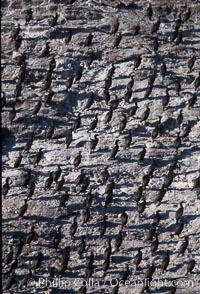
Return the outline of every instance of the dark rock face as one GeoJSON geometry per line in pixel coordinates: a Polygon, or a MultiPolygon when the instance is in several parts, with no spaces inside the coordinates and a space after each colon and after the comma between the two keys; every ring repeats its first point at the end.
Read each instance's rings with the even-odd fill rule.
{"type": "MultiPolygon", "coordinates": [[[[141,0],[108,1],[84,0],[49,1],[45,0],[27,1],[2,1],[1,23],[2,27],[2,89],[5,93],[1,100],[2,130],[2,184],[4,195],[2,202],[3,224],[3,265],[8,262],[3,269],[3,282],[5,291],[16,293],[103,293],[125,293],[141,293],[141,287],[127,284],[134,279],[140,280],[144,277],[165,279],[171,281],[191,272],[190,280],[198,281],[199,247],[199,186],[200,146],[199,141],[200,119],[199,70],[200,66],[199,43],[200,6],[198,1],[153,0],[150,5],[141,0]],[[57,277],[69,282],[65,288],[37,285],[38,279],[47,277],[53,281],[57,277]],[[180,246],[187,235],[190,241],[183,255],[177,257],[180,246]],[[183,214],[176,220],[176,212],[183,200],[183,214]],[[134,258],[138,251],[141,256],[136,271],[134,258]],[[116,280],[121,277],[123,284],[114,288],[116,280]],[[96,135],[98,141],[94,148],[90,148],[96,135]],[[73,128],[79,114],[81,124],[73,128]],[[94,278],[93,282],[84,286],[87,278],[94,278]],[[161,265],[167,254],[167,266],[161,265]],[[159,211],[159,220],[155,221],[156,211],[159,211]],[[109,249],[105,259],[103,255],[109,244],[109,249]],[[105,115],[112,114],[105,124],[105,115]],[[176,119],[181,112],[184,119],[176,119]],[[107,167],[109,175],[103,179],[107,167]],[[173,144],[177,138],[181,139],[178,144],[173,144]],[[13,257],[7,256],[13,249],[13,257]],[[33,284],[26,282],[32,277],[33,284]],[[186,267],[192,259],[190,269],[186,267]],[[53,132],[49,132],[53,122],[53,132]],[[45,184],[50,177],[50,185],[45,184]],[[19,157],[19,164],[14,164],[19,157]],[[114,43],[120,38],[119,44],[114,43]]],[[[158,293],[167,293],[172,287],[158,285],[143,289],[158,293]]],[[[188,293],[188,289],[177,288],[177,293],[188,293]]]]}

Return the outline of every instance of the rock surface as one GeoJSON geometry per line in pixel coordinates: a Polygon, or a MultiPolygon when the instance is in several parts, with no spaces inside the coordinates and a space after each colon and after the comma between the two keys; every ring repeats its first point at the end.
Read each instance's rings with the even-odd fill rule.
{"type": "MultiPolygon", "coordinates": [[[[5,91],[6,103],[2,110],[2,185],[9,176],[11,181],[9,192],[2,200],[3,228],[3,253],[4,259],[9,245],[18,243],[20,232],[29,232],[33,223],[38,236],[36,240],[24,246],[15,271],[16,281],[12,287],[14,293],[76,293],[84,281],[85,263],[86,258],[92,250],[95,254],[93,279],[87,286],[87,293],[110,293],[128,262],[131,272],[126,285],[120,285],[119,293],[140,293],[141,288],[134,284],[142,281],[148,266],[155,260],[156,270],[152,278],[167,281],[166,285],[152,286],[152,293],[168,293],[170,280],[185,281],[186,286],[179,284],[176,293],[200,293],[199,265],[200,211],[199,198],[193,186],[193,180],[198,177],[200,165],[200,108],[199,89],[195,89],[194,84],[200,70],[200,41],[199,37],[200,19],[200,1],[152,1],[153,16],[151,21],[145,14],[147,7],[146,1],[84,1],[15,1],[4,0],[2,6],[2,90],[5,91]],[[183,112],[183,122],[180,128],[181,135],[190,120],[192,127],[188,136],[182,140],[178,153],[178,168],[174,170],[175,176],[159,207],[154,201],[168,173],[170,163],[176,152],[173,143],[179,130],[176,120],[181,108],[183,112]],[[70,245],[71,254],[67,270],[59,279],[67,284],[64,290],[59,282],[56,286],[37,284],[40,278],[48,278],[50,269],[59,261],[62,249],[70,245]],[[102,278],[103,253],[107,245],[107,239],[111,238],[113,250],[116,237],[121,227],[119,215],[123,209],[127,208],[128,222],[122,231],[123,239],[119,252],[113,252],[110,265],[105,278],[102,278]],[[112,121],[105,125],[104,118],[110,107],[104,102],[103,94],[106,76],[113,62],[115,70],[109,92],[112,99],[119,98],[119,106],[113,113],[112,121]],[[141,218],[139,218],[135,199],[138,187],[154,158],[157,166],[148,184],[144,189],[147,204],[141,218]],[[9,114],[16,100],[15,93],[20,67],[16,65],[16,60],[24,51],[27,57],[27,67],[21,93],[16,103],[16,115],[11,126],[9,114]],[[145,237],[151,226],[152,216],[159,208],[161,219],[158,229],[160,243],[155,256],[151,257],[150,246],[151,242],[145,242],[145,237]],[[106,165],[116,184],[112,203],[104,209],[105,195],[105,188],[100,179],[100,173],[106,165]],[[22,187],[22,179],[28,168],[32,171],[29,184],[36,179],[36,187],[33,196],[28,201],[28,209],[22,219],[16,219],[28,191],[28,187],[22,187]],[[55,181],[50,190],[44,190],[44,183],[50,172],[56,170],[59,163],[66,182],[60,191],[53,194],[55,181]],[[179,14],[183,15],[191,6],[191,16],[188,21],[182,23],[180,30],[183,34],[183,40],[178,46],[169,41],[179,14]],[[28,285],[21,290],[19,286],[35,256],[40,250],[44,255],[41,267],[37,269],[28,285]],[[52,76],[51,90],[55,93],[50,103],[45,105],[45,98],[49,91],[42,91],[50,60],[54,54],[56,63],[52,76]],[[184,201],[184,228],[179,238],[173,235],[175,231],[175,213],[181,201],[184,201]],[[90,185],[85,193],[79,193],[75,181],[82,167],[90,178],[90,185]],[[94,198],[90,211],[91,215],[88,223],[82,225],[82,211],[87,207],[83,202],[91,187],[94,198]],[[77,131],[72,133],[73,141],[67,150],[65,142],[65,136],[67,129],[71,128],[79,112],[81,116],[81,126],[77,131]],[[72,73],[76,76],[80,66],[84,66],[82,77],[66,92],[66,83],[72,73]],[[16,50],[11,35],[20,22],[22,42],[20,48],[16,50]],[[152,141],[151,134],[158,120],[159,114],[164,128],[163,134],[152,141]],[[132,74],[134,78],[133,92],[129,104],[124,99],[127,85],[132,74]],[[149,98],[144,98],[148,85],[148,80],[156,68],[157,76],[149,98]],[[167,272],[161,274],[161,261],[167,250],[170,250],[170,262],[167,272]],[[189,245],[184,256],[176,257],[185,235],[189,236],[189,245]],[[142,248],[143,258],[138,271],[135,271],[134,258],[138,247],[142,248]],[[195,258],[196,265],[190,278],[185,276],[188,258],[195,258]],[[53,246],[53,241],[58,226],[62,226],[62,238],[57,250],[53,246]],[[109,225],[103,238],[99,238],[99,227],[105,214],[109,225]],[[81,260],[78,256],[77,249],[83,235],[85,235],[86,249],[81,260]],[[119,151],[114,161],[108,160],[116,139],[119,139],[119,151]],[[45,140],[45,134],[53,119],[56,124],[53,138],[45,140]],[[77,215],[78,229],[73,240],[69,232],[75,214],[77,215]],[[94,152],[90,153],[90,142],[95,133],[99,135],[99,142],[94,152]],[[65,207],[59,207],[59,199],[68,189],[70,197],[65,207]],[[125,129],[119,135],[119,126],[122,113],[126,114],[128,118],[125,129]],[[82,151],[82,159],[78,171],[74,171],[74,157],[82,151]],[[132,142],[129,149],[124,149],[124,142],[129,130],[132,130],[132,142]],[[33,161],[39,148],[43,148],[43,156],[38,165],[34,167],[33,161]],[[153,36],[150,29],[161,14],[161,25],[153,36]],[[31,6],[33,10],[33,19],[25,26],[25,19],[26,12],[31,6]],[[147,150],[143,162],[138,164],[138,154],[145,144],[147,150]],[[146,122],[141,122],[141,117],[148,103],[151,111],[146,122]],[[34,132],[33,143],[29,152],[23,152],[24,146],[34,132]],[[167,72],[163,82],[159,71],[163,61],[167,64],[167,72]],[[87,131],[96,114],[98,114],[98,123],[95,131],[87,131]],[[38,57],[49,40],[50,54],[46,57],[38,57]],[[95,94],[94,102],[88,110],[84,109],[91,92],[95,94]],[[163,111],[162,102],[168,88],[170,98],[169,103],[163,111]],[[129,109],[134,106],[136,101],[139,107],[134,117],[128,117],[129,109]],[[188,61],[194,54],[197,58],[191,72],[188,71],[188,61]],[[193,107],[188,108],[188,101],[195,92],[198,100],[193,107]],[[181,90],[179,95],[175,92],[175,76],[180,78],[181,90]],[[113,43],[120,31],[123,36],[118,48],[114,48],[113,43]],[[22,152],[22,162],[18,168],[12,167],[20,152],[22,152]],[[111,27],[119,20],[119,29],[115,35],[110,33],[111,27]],[[140,66],[134,70],[134,61],[140,53],[142,58],[140,66]],[[42,105],[37,115],[31,115],[40,98],[42,105]],[[85,40],[91,31],[93,37],[91,45],[85,46],[85,40]],[[153,42],[156,35],[159,43],[158,51],[154,53],[153,42]],[[49,27],[56,11],[58,15],[57,25],[49,27]],[[139,35],[133,36],[133,29],[139,22],[140,28],[139,35]],[[87,65],[92,52],[94,59],[90,66],[87,65]],[[67,43],[70,28],[72,32],[72,39],[67,43]],[[192,284],[189,290],[187,286],[189,280],[192,284]]],[[[9,266],[3,270],[3,281],[5,286],[8,277],[9,266]]]]}

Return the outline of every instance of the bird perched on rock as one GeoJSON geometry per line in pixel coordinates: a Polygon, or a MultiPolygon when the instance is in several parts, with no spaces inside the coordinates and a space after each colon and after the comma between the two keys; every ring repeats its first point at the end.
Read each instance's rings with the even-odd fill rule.
{"type": "Polygon", "coordinates": [[[128,214],[126,213],[127,209],[124,209],[120,217],[121,221],[121,229],[122,231],[124,227],[127,223],[128,219],[128,214]]]}
{"type": "Polygon", "coordinates": [[[2,92],[1,101],[1,108],[3,109],[6,105],[6,94],[3,90],[2,92]]]}
{"type": "Polygon", "coordinates": [[[160,22],[161,24],[160,19],[160,15],[157,20],[153,25],[151,29],[151,34],[153,34],[157,32],[160,26],[160,22]]]}
{"type": "Polygon", "coordinates": [[[131,75],[131,79],[128,83],[126,87],[128,93],[129,92],[132,90],[134,83],[134,75],[131,75]]]}
{"type": "Polygon", "coordinates": [[[73,220],[73,222],[70,228],[70,236],[73,237],[74,237],[75,234],[78,226],[76,219],[77,221],[77,216],[75,216],[73,220]]]}
{"type": "Polygon", "coordinates": [[[139,55],[135,58],[134,63],[134,70],[138,68],[140,65],[142,60],[142,56],[140,55],[139,55]]]}
{"type": "Polygon", "coordinates": [[[79,113],[75,120],[73,124],[73,131],[76,132],[78,128],[79,129],[81,125],[81,114],[79,113]]]}
{"type": "Polygon", "coordinates": [[[88,176],[89,177],[85,177],[83,180],[82,184],[80,185],[81,187],[78,194],[83,193],[85,193],[90,183],[90,177],[88,176]]]}
{"type": "Polygon", "coordinates": [[[110,122],[112,118],[113,114],[113,110],[111,106],[108,112],[107,112],[104,119],[104,123],[106,124],[110,122]]]}
{"type": "Polygon", "coordinates": [[[94,119],[91,123],[89,127],[90,132],[91,131],[95,130],[96,127],[98,122],[98,114],[95,114],[95,118],[94,119]]]}
{"type": "Polygon", "coordinates": [[[28,200],[29,199],[24,199],[24,205],[20,207],[19,212],[17,218],[18,219],[23,217],[26,212],[28,208],[28,202],[27,204],[28,200]]]}
{"type": "Polygon", "coordinates": [[[32,225],[31,228],[31,230],[27,233],[24,234],[23,237],[24,244],[31,244],[32,241],[37,240],[37,236],[38,236],[35,230],[35,225],[32,225]]]}
{"type": "Polygon", "coordinates": [[[25,173],[23,173],[21,182],[21,186],[23,187],[27,187],[28,184],[31,178],[31,170],[27,168],[25,173]]]}
{"type": "Polygon", "coordinates": [[[144,95],[144,99],[149,98],[150,95],[153,89],[153,86],[148,86],[146,90],[144,95]]]}
{"type": "Polygon", "coordinates": [[[50,104],[52,100],[53,95],[54,97],[55,92],[51,90],[50,90],[48,94],[45,96],[44,101],[44,105],[46,108],[47,104],[50,104]]]}
{"type": "Polygon", "coordinates": [[[94,36],[93,36],[91,32],[90,32],[88,36],[86,38],[84,43],[84,47],[87,47],[92,45],[92,40],[94,36]]]}
{"type": "Polygon", "coordinates": [[[128,136],[125,137],[125,143],[124,147],[126,148],[130,148],[130,146],[132,142],[132,132],[133,131],[129,130],[128,136]]]}
{"type": "Polygon", "coordinates": [[[15,270],[13,270],[9,276],[8,275],[7,279],[4,289],[3,287],[3,291],[7,291],[8,290],[16,283],[16,279],[15,270]]]}
{"type": "Polygon", "coordinates": [[[112,179],[110,183],[108,184],[107,185],[105,189],[104,195],[109,194],[107,193],[113,192],[113,190],[116,184],[115,183],[113,179],[112,179]]]}
{"type": "Polygon", "coordinates": [[[159,244],[158,233],[155,233],[155,238],[152,242],[151,245],[150,249],[151,247],[151,255],[154,256],[156,251],[157,251],[158,246],[159,244]]]}
{"type": "Polygon", "coordinates": [[[144,146],[142,150],[138,153],[138,160],[140,163],[143,162],[146,152],[146,146],[144,146]]]}
{"type": "Polygon", "coordinates": [[[180,236],[180,235],[184,227],[184,222],[182,218],[181,217],[178,221],[178,224],[177,222],[176,227],[174,235],[178,235],[179,238],[180,236]]]}
{"type": "Polygon", "coordinates": [[[104,235],[106,231],[108,225],[107,220],[107,218],[104,214],[103,221],[100,225],[100,226],[99,230],[100,234],[101,239],[104,235]]]}
{"type": "Polygon", "coordinates": [[[175,139],[173,144],[175,148],[176,151],[176,153],[181,145],[181,141],[180,132],[177,132],[177,136],[176,139],[175,139]]]}
{"type": "Polygon", "coordinates": [[[112,84],[112,76],[107,76],[105,80],[104,89],[106,91],[108,91],[112,84]]]}
{"type": "Polygon", "coordinates": [[[32,114],[33,115],[37,115],[42,105],[42,103],[41,98],[37,103],[33,109],[32,114]]]}
{"type": "Polygon", "coordinates": [[[191,8],[189,7],[187,11],[182,14],[181,18],[183,23],[188,21],[191,15],[191,8]]]}
{"type": "Polygon", "coordinates": [[[31,21],[33,16],[33,11],[31,7],[30,10],[29,8],[26,12],[25,21],[25,26],[31,21]]]}
{"type": "Polygon", "coordinates": [[[185,236],[185,241],[183,242],[178,250],[178,257],[180,255],[184,255],[185,252],[189,244],[189,237],[187,236],[185,236]]]}
{"type": "Polygon", "coordinates": [[[66,130],[65,140],[66,148],[68,149],[71,144],[73,140],[73,135],[72,134],[73,130],[71,128],[66,130]]]}
{"type": "Polygon", "coordinates": [[[122,35],[120,32],[115,38],[113,44],[113,48],[118,48],[119,45],[122,39],[122,35]]]}
{"type": "Polygon", "coordinates": [[[50,27],[55,27],[53,26],[57,25],[58,15],[56,11],[54,18],[53,16],[53,18],[50,22],[50,27]]]}
{"type": "Polygon", "coordinates": [[[33,161],[33,165],[35,168],[36,164],[37,166],[38,164],[42,158],[43,154],[43,150],[42,152],[43,148],[39,148],[39,150],[36,154],[33,161]]]}
{"type": "Polygon", "coordinates": [[[135,198],[136,203],[138,204],[138,203],[142,197],[143,193],[143,187],[144,186],[140,185],[137,190],[135,198]]]}
{"type": "Polygon", "coordinates": [[[141,249],[143,248],[138,248],[138,252],[134,257],[134,263],[136,267],[136,270],[138,270],[138,267],[142,260],[142,256],[143,256],[141,249]]]}
{"type": "Polygon", "coordinates": [[[144,241],[146,242],[147,241],[151,241],[153,238],[156,232],[156,228],[157,229],[155,224],[152,224],[151,227],[146,235],[146,237],[144,241]]]}
{"type": "Polygon", "coordinates": [[[130,265],[126,264],[126,268],[120,275],[119,280],[125,282],[128,278],[130,275],[130,271],[129,266],[130,265]]]}
{"type": "Polygon", "coordinates": [[[79,258],[82,259],[84,251],[85,251],[86,244],[85,241],[85,236],[81,236],[81,242],[78,248],[78,250],[79,258]]]}
{"type": "Polygon", "coordinates": [[[143,113],[140,121],[142,122],[147,120],[148,117],[150,113],[150,109],[148,104],[146,107],[146,109],[143,113]]]}
{"type": "Polygon", "coordinates": [[[31,278],[32,278],[32,268],[31,270],[29,267],[28,272],[24,277],[22,280],[23,281],[20,281],[19,289],[22,290],[23,290],[24,287],[27,287],[28,283],[29,283],[31,278]]]}
{"type": "Polygon", "coordinates": [[[54,119],[51,123],[51,125],[47,130],[45,133],[45,139],[51,139],[54,133],[55,128],[55,124],[56,126],[54,119]]]}
{"type": "Polygon", "coordinates": [[[101,171],[100,177],[103,185],[106,185],[108,179],[110,175],[108,171],[109,166],[107,166],[107,168],[106,166],[102,172],[101,171]]]}
{"type": "Polygon", "coordinates": [[[21,236],[20,237],[16,245],[15,246],[15,257],[17,257],[21,254],[24,244],[24,236],[23,235],[21,236]]]}
{"type": "Polygon", "coordinates": [[[92,190],[91,187],[89,193],[87,193],[86,198],[84,202],[85,205],[89,207],[93,206],[92,205],[93,200],[94,196],[93,192],[92,194],[92,190]]]}
{"type": "Polygon", "coordinates": [[[94,151],[99,141],[98,136],[100,135],[96,134],[95,133],[94,140],[93,138],[90,142],[90,152],[94,151]]]}
{"type": "Polygon", "coordinates": [[[138,108],[139,108],[137,102],[135,102],[135,105],[130,108],[129,113],[129,117],[132,116],[134,116],[135,115],[138,108]]]}
{"type": "Polygon", "coordinates": [[[154,141],[158,135],[159,133],[159,124],[158,122],[152,131],[151,136],[151,137],[153,141],[154,143],[154,141]]]}
{"type": "Polygon", "coordinates": [[[69,200],[69,196],[70,196],[68,192],[69,191],[65,191],[65,194],[62,194],[59,200],[59,207],[63,207],[67,206],[65,205],[68,200],[69,200]]]}
{"type": "Polygon", "coordinates": [[[149,5],[146,11],[146,16],[150,19],[148,20],[152,20],[153,12],[153,10],[150,2],[149,5]]]}
{"type": "Polygon", "coordinates": [[[53,56],[50,61],[49,64],[49,71],[52,73],[56,66],[56,63],[55,56],[53,56]]]}
{"type": "Polygon", "coordinates": [[[194,55],[189,59],[188,64],[189,72],[191,72],[196,60],[196,56],[194,55]]]}
{"type": "Polygon", "coordinates": [[[58,248],[58,246],[62,238],[61,229],[63,227],[59,226],[57,229],[57,232],[53,239],[53,246],[54,248],[58,248]]]}
{"type": "Polygon", "coordinates": [[[181,109],[177,117],[177,123],[180,130],[180,127],[183,121],[183,116],[182,111],[184,110],[181,109]]]}
{"type": "Polygon", "coordinates": [[[84,67],[80,65],[79,65],[78,69],[74,76],[74,83],[78,82],[78,80],[79,82],[83,74],[83,71],[84,67]]]}
{"type": "Polygon", "coordinates": [[[115,242],[115,251],[118,252],[123,240],[122,231],[120,230],[116,237],[115,242]]]}
{"type": "Polygon", "coordinates": [[[170,98],[169,94],[169,90],[167,88],[166,90],[166,95],[163,97],[162,101],[163,111],[164,111],[166,106],[168,105],[170,98]]]}
{"type": "Polygon", "coordinates": [[[127,90],[125,93],[124,99],[125,103],[130,103],[130,100],[133,92],[132,89],[131,90],[127,90]]]}
{"type": "Polygon", "coordinates": [[[113,191],[110,191],[106,193],[106,195],[104,207],[105,208],[110,204],[112,203],[113,197],[113,191]]]}
{"type": "Polygon", "coordinates": [[[33,143],[34,135],[33,133],[32,133],[30,138],[27,142],[24,147],[23,152],[28,152],[30,149],[33,143]]]}
{"type": "Polygon", "coordinates": [[[158,210],[157,210],[155,215],[153,215],[153,225],[154,223],[157,227],[159,225],[160,221],[160,212],[162,211],[158,210]]]}
{"type": "Polygon", "coordinates": [[[36,186],[35,184],[36,180],[33,180],[30,184],[28,188],[27,194],[27,198],[30,199],[34,194],[34,193],[36,186]]]}
{"type": "Polygon", "coordinates": [[[160,68],[160,73],[162,78],[162,82],[163,84],[164,80],[167,70],[166,64],[163,60],[163,62],[160,68]]]}
{"type": "Polygon", "coordinates": [[[114,63],[112,63],[111,68],[108,70],[107,77],[113,78],[111,77],[113,76],[115,71],[115,67],[114,63]]]}
{"type": "Polygon", "coordinates": [[[199,171],[199,176],[193,180],[193,186],[192,190],[200,187],[200,168],[199,171]]]}
{"type": "Polygon", "coordinates": [[[137,25],[133,26],[131,31],[133,36],[137,36],[138,35],[140,30],[140,27],[139,22],[137,25]]]}
{"type": "Polygon", "coordinates": [[[17,28],[12,32],[11,37],[12,40],[17,38],[21,30],[20,23],[18,23],[17,28]]]}
{"type": "Polygon", "coordinates": [[[188,102],[188,109],[192,108],[197,101],[197,96],[195,92],[191,97],[188,102]]]}
{"type": "Polygon", "coordinates": [[[16,159],[14,163],[14,168],[18,168],[20,165],[23,157],[22,156],[21,152],[19,152],[19,155],[16,159]]]}
{"type": "Polygon", "coordinates": [[[126,115],[122,113],[121,115],[122,119],[120,120],[119,133],[120,135],[121,133],[125,128],[127,123],[127,116],[126,115]]]}
{"type": "Polygon", "coordinates": [[[143,174],[142,179],[142,184],[143,188],[147,186],[150,180],[150,175],[148,174],[143,174]]]}
{"type": "Polygon", "coordinates": [[[142,200],[142,202],[138,202],[137,205],[137,210],[140,218],[141,216],[144,211],[146,207],[146,199],[143,195],[142,200]]]}
{"type": "Polygon", "coordinates": [[[80,164],[82,159],[82,154],[80,150],[78,154],[74,159],[74,169],[76,170],[80,164]]]}
{"type": "Polygon", "coordinates": [[[61,166],[62,165],[58,164],[57,169],[56,171],[52,172],[53,181],[57,182],[62,172],[61,166]]]}
{"type": "Polygon", "coordinates": [[[170,259],[169,250],[167,250],[166,255],[163,259],[161,265],[161,269],[163,274],[165,270],[166,271],[168,266],[170,262],[170,259]]]}
{"type": "Polygon", "coordinates": [[[175,215],[176,221],[177,224],[180,218],[181,219],[183,215],[183,205],[184,201],[181,201],[180,204],[180,208],[176,211],[175,215]]]}
{"type": "Polygon", "coordinates": [[[42,252],[38,252],[38,253],[34,258],[32,266],[32,268],[34,271],[34,272],[41,267],[42,259],[43,261],[44,256],[42,252]]]}
{"type": "Polygon", "coordinates": [[[119,22],[120,21],[116,20],[111,27],[111,31],[110,32],[111,34],[115,34],[118,30],[119,26],[119,22]]]}
{"type": "Polygon", "coordinates": [[[60,192],[65,182],[65,179],[63,175],[62,174],[61,180],[56,182],[56,186],[53,192],[54,195],[56,192],[60,192]]]}
{"type": "Polygon", "coordinates": [[[12,109],[9,113],[9,116],[8,117],[11,124],[12,126],[14,118],[16,117],[16,113],[15,104],[13,104],[12,109]]]}
{"type": "Polygon", "coordinates": [[[159,192],[154,201],[154,203],[157,203],[157,206],[161,204],[161,202],[167,191],[168,187],[167,188],[165,184],[164,184],[159,191],[159,192]]]}
{"type": "Polygon", "coordinates": [[[82,213],[83,219],[82,225],[83,225],[88,222],[91,216],[90,209],[88,206],[85,210],[84,209],[82,213]]]}
{"type": "Polygon", "coordinates": [[[75,182],[77,186],[82,184],[84,181],[86,176],[85,171],[85,169],[81,169],[81,173],[79,175],[75,180],[75,182]]]}
{"type": "Polygon", "coordinates": [[[194,259],[190,259],[187,266],[186,276],[189,274],[191,274],[196,264],[196,261],[194,259]]]}
{"type": "Polygon", "coordinates": [[[10,245],[9,248],[9,250],[5,257],[4,262],[4,267],[10,264],[13,259],[14,252],[13,251],[13,246],[10,245]]]}
{"type": "Polygon", "coordinates": [[[192,121],[188,120],[188,124],[186,126],[183,130],[181,137],[182,138],[186,138],[189,134],[191,130],[192,125],[191,127],[191,122],[192,121]]]}
{"type": "Polygon", "coordinates": [[[115,145],[110,154],[110,158],[109,156],[108,160],[115,160],[115,157],[118,152],[119,148],[119,143],[118,145],[119,141],[120,140],[116,140],[115,143],[115,145]]]}
{"type": "Polygon", "coordinates": [[[88,111],[94,102],[95,95],[94,92],[91,92],[91,93],[88,99],[84,108],[84,110],[87,109],[88,111]]]}
{"type": "Polygon", "coordinates": [[[154,71],[150,77],[149,77],[148,81],[148,85],[149,87],[153,87],[153,85],[157,76],[157,72],[155,68],[154,71]]]}
{"type": "Polygon", "coordinates": [[[69,28],[68,27],[67,34],[64,40],[66,45],[67,44],[71,41],[73,35],[72,30],[73,29],[69,28]]]}
{"type": "Polygon", "coordinates": [[[183,33],[180,31],[177,36],[175,40],[174,41],[173,45],[171,46],[178,46],[181,42],[182,44],[183,38],[183,33]]]}
{"type": "Polygon", "coordinates": [[[198,87],[199,89],[200,83],[200,73],[199,71],[198,77],[195,79],[194,84],[195,91],[197,91],[198,87]]]}
{"type": "Polygon", "coordinates": [[[119,100],[116,95],[114,95],[114,99],[109,102],[109,104],[113,111],[118,108],[119,102],[119,100]]]}
{"type": "Polygon", "coordinates": [[[50,50],[50,45],[49,47],[50,42],[46,42],[45,45],[45,46],[41,53],[39,57],[45,57],[49,56],[50,50]]]}
{"type": "Polygon", "coordinates": [[[152,44],[154,52],[157,53],[157,52],[159,48],[160,42],[159,44],[158,37],[154,36],[156,37],[153,37],[153,46],[152,44]]]}
{"type": "Polygon", "coordinates": [[[71,72],[69,77],[65,84],[66,88],[67,93],[68,91],[72,86],[74,81],[74,76],[72,72],[71,72]]]}

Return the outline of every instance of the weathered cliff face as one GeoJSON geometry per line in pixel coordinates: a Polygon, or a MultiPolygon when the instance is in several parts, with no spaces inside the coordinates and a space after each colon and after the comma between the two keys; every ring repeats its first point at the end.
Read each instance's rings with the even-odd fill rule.
{"type": "MultiPolygon", "coordinates": [[[[191,277],[192,281],[199,281],[199,204],[198,189],[193,189],[193,180],[198,177],[200,154],[200,126],[199,117],[200,105],[198,80],[200,65],[200,42],[199,38],[200,8],[198,1],[163,1],[152,1],[153,14],[151,21],[146,14],[147,6],[146,1],[98,1],[78,1],[2,1],[1,35],[2,49],[2,89],[5,93],[5,100],[2,92],[2,185],[10,177],[9,188],[2,201],[3,223],[3,255],[7,253],[8,245],[16,246],[21,234],[28,233],[34,224],[38,237],[29,245],[24,245],[15,270],[15,282],[12,286],[14,293],[51,293],[67,293],[58,286],[54,288],[33,285],[40,278],[48,277],[49,267],[56,267],[55,272],[59,273],[61,253],[66,246],[70,246],[70,259],[66,271],[60,276],[71,284],[67,286],[70,293],[75,293],[85,279],[86,258],[92,250],[95,254],[93,279],[100,285],[88,284],[87,293],[103,293],[107,290],[111,293],[114,283],[110,286],[111,279],[117,279],[128,263],[130,270],[129,281],[143,279],[148,266],[155,260],[156,268],[153,278],[172,280],[180,278],[185,275],[189,258],[195,258],[196,264],[191,277]],[[120,215],[125,207],[127,209],[128,221],[122,230],[123,241],[119,251],[112,254],[110,265],[104,280],[102,268],[104,251],[110,237],[114,253],[116,237],[121,227],[120,215]],[[154,213],[160,209],[161,220],[157,229],[160,243],[155,256],[151,257],[150,242],[144,242],[146,233],[150,230],[154,213]],[[18,288],[38,252],[42,252],[44,256],[41,265],[33,276],[33,281],[22,289],[18,288]],[[112,202],[105,208],[105,186],[101,180],[101,173],[107,166],[110,176],[107,184],[113,179],[115,183],[112,202]],[[50,189],[43,189],[50,172],[54,172],[60,163],[62,172],[65,182],[60,190],[54,181],[50,189]],[[176,227],[175,214],[182,200],[184,209],[183,215],[184,227],[179,239],[174,234],[176,227]],[[76,184],[76,179],[83,167],[90,182],[86,191],[80,192],[81,187],[76,184]],[[94,195],[90,210],[90,220],[83,225],[83,212],[87,209],[86,198],[91,188],[94,195]],[[72,141],[66,149],[66,133],[74,124],[80,112],[81,124],[77,130],[72,132],[72,141]],[[146,200],[146,206],[140,218],[138,214],[138,208],[144,200],[136,201],[138,186],[143,185],[143,195],[146,200]],[[28,198],[28,206],[22,218],[17,217],[35,179],[35,189],[33,195],[28,198]],[[142,247],[143,257],[139,270],[135,272],[134,258],[138,247],[142,247]],[[172,183],[167,186],[165,195],[160,201],[156,199],[162,189],[162,185],[171,175],[170,168],[174,176],[172,183]],[[162,260],[167,250],[170,250],[170,261],[167,272],[160,274],[162,260]],[[189,235],[189,245],[184,256],[176,257],[185,235],[189,235]],[[104,236],[99,238],[99,228],[105,214],[107,217],[108,227],[104,236]],[[77,249],[84,234],[86,247],[83,259],[79,259],[77,249]],[[62,237],[57,249],[53,247],[53,239],[59,226],[61,226],[62,237]],[[73,239],[69,234],[74,216],[77,216],[78,228],[73,239]],[[116,97],[119,102],[109,123],[104,122],[109,109],[114,108],[116,97]],[[156,163],[155,171],[150,175],[148,185],[143,182],[154,159],[156,163]],[[117,139],[119,140],[119,149],[114,160],[108,160],[117,139]],[[96,149],[91,153],[90,143],[95,134],[99,134],[96,149]],[[60,206],[60,200],[67,190],[70,195],[65,207],[60,206]],[[74,159],[80,152],[82,156],[78,170],[74,170],[74,159]],[[170,41],[177,26],[180,12],[182,20],[174,41],[170,41]],[[24,178],[30,168],[30,177],[27,187],[22,186],[24,178]],[[42,148],[42,157],[38,164],[33,164],[40,148],[42,148]],[[170,165],[175,154],[177,154],[178,164],[174,170],[170,165]],[[33,134],[33,142],[28,152],[23,149],[33,134]],[[140,163],[137,158],[145,145],[147,151],[140,163]],[[23,64],[19,65],[19,56],[26,55],[24,71],[23,64]],[[131,130],[132,139],[129,148],[124,148],[131,130]],[[179,127],[176,120],[182,109],[183,119],[179,127]],[[22,159],[18,167],[13,168],[21,151],[22,159]],[[134,116],[129,115],[136,102],[138,107],[134,116]],[[97,113],[98,122],[93,131],[91,126],[97,113]],[[184,138],[184,132],[191,121],[191,130],[184,138]],[[188,63],[194,55],[194,65],[189,70],[188,63]],[[105,87],[110,95],[110,101],[105,101],[105,87]],[[143,118],[148,104],[150,111],[148,118],[143,118]],[[175,140],[179,131],[181,140],[180,147],[175,140]],[[44,53],[45,43],[49,41],[49,52],[44,53]],[[53,56],[56,63],[54,68],[49,71],[53,56]],[[32,7],[32,17],[28,21],[27,12],[32,7]],[[154,25],[160,15],[160,23],[157,31],[154,25]],[[55,128],[52,135],[49,129],[54,120],[55,128]],[[90,107],[86,108],[87,100],[93,96],[90,107]],[[191,10],[191,16],[185,20],[189,6],[191,10]],[[166,74],[161,69],[164,61],[166,65],[166,74]],[[52,22],[57,12],[58,21],[52,22]],[[20,32],[15,32],[20,23],[20,32]],[[155,82],[152,78],[156,70],[155,82]],[[135,83],[130,84],[132,76],[135,83]],[[166,97],[168,89],[169,102],[166,97]],[[111,74],[113,64],[115,68],[111,74]]],[[[136,285],[120,286],[119,293],[140,293],[141,288],[136,285]]],[[[157,286],[153,293],[166,293],[169,283],[166,287],[157,286]]],[[[3,271],[5,287],[10,265],[3,271]]],[[[180,286],[176,293],[187,293],[180,286]]]]}

